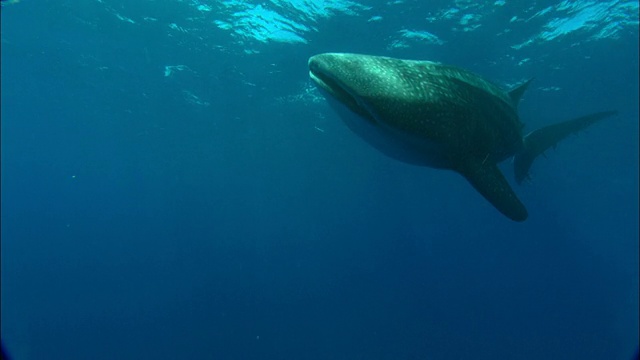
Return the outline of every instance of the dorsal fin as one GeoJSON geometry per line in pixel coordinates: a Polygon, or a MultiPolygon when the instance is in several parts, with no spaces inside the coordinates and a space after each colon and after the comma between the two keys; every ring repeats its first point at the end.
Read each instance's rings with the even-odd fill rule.
{"type": "Polygon", "coordinates": [[[508,92],[509,95],[515,107],[516,106],[517,106],[522,96],[534,78],[532,78],[515,87],[508,92]]]}

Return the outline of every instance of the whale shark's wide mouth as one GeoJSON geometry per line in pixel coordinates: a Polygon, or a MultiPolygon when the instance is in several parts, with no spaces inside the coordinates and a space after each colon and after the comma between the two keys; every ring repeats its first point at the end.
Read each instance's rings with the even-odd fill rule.
{"type": "Polygon", "coordinates": [[[309,61],[309,73],[310,77],[319,87],[327,92],[338,100],[349,106],[357,104],[357,102],[353,95],[347,90],[346,86],[326,72],[322,71],[321,66],[317,60],[313,56],[309,61]]]}
{"type": "Polygon", "coordinates": [[[329,71],[329,66],[323,58],[324,55],[318,55],[310,58],[308,63],[309,67],[309,73],[310,77],[320,88],[328,93],[337,100],[345,105],[354,112],[362,116],[372,123],[376,123],[375,118],[365,105],[360,97],[354,94],[352,90],[329,71]]]}

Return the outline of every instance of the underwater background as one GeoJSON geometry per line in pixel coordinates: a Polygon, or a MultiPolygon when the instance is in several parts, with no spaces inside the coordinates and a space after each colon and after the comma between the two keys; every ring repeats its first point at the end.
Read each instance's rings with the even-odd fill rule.
{"type": "MultiPolygon", "coordinates": [[[[2,210],[1,215],[1,330],[3,346],[16,359],[631,359],[638,347],[638,1],[429,1],[267,0],[263,1],[133,0],[37,1],[3,2],[1,21],[2,210]],[[563,142],[534,163],[531,182],[513,188],[530,212],[528,221],[516,224],[499,213],[457,173],[402,164],[381,154],[348,130],[308,78],[307,58],[321,52],[353,52],[442,62],[471,70],[506,88],[535,77],[518,110],[527,131],[598,111],[616,110],[620,113],[563,142]]],[[[514,184],[511,160],[500,164],[507,178],[514,184]]]]}

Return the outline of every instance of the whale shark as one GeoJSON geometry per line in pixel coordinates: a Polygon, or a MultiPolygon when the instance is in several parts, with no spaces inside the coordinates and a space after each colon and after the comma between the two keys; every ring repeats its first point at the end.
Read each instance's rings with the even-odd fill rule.
{"type": "Polygon", "coordinates": [[[516,107],[532,80],[527,81],[509,90],[504,90],[491,82],[467,70],[436,62],[400,59],[388,57],[348,53],[322,53],[308,59],[309,77],[327,96],[329,103],[352,131],[382,153],[405,163],[455,171],[460,174],[487,200],[500,212],[514,221],[525,221],[528,216],[527,209],[515,194],[511,186],[498,167],[498,163],[513,157],[515,179],[518,184],[529,177],[528,172],[535,158],[567,137],[580,131],[601,120],[616,114],[616,111],[605,111],[591,114],[548,126],[523,135],[524,125],[519,119],[516,107]]]}

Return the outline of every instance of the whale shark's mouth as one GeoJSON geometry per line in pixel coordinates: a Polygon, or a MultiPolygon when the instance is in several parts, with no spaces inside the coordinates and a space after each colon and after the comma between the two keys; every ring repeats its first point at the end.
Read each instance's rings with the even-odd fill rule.
{"type": "Polygon", "coordinates": [[[322,89],[338,100],[351,108],[353,104],[357,106],[358,102],[354,96],[349,92],[343,84],[327,74],[321,71],[318,66],[314,66],[315,62],[310,62],[310,66],[309,74],[311,79],[322,89]]]}
{"type": "Polygon", "coordinates": [[[360,97],[352,93],[346,85],[330,73],[322,70],[321,65],[312,57],[309,61],[309,76],[320,88],[328,93],[334,98],[345,105],[351,110],[371,122],[376,124],[375,116],[372,115],[360,98],[360,97]]]}

